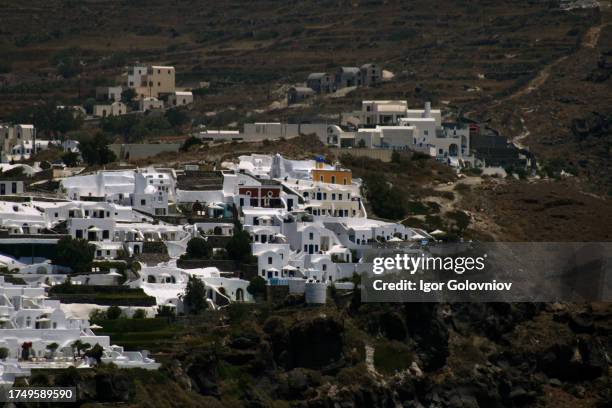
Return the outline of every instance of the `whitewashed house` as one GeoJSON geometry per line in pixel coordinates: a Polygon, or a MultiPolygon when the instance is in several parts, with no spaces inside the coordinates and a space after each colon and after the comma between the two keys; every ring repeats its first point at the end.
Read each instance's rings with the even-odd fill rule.
{"type": "Polygon", "coordinates": [[[185,106],[193,103],[194,98],[193,97],[193,93],[189,91],[175,91],[168,96],[168,107],[174,107],[185,106]]]}

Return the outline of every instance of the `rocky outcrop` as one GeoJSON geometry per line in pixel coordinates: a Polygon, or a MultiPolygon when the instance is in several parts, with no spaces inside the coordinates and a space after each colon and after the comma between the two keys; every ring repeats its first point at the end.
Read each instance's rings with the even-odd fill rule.
{"type": "Polygon", "coordinates": [[[319,369],[337,361],[342,357],[343,347],[343,335],[344,329],[340,321],[331,317],[317,317],[311,320],[300,321],[290,328],[287,334],[286,345],[286,364],[287,368],[301,367],[315,369],[319,369]]]}

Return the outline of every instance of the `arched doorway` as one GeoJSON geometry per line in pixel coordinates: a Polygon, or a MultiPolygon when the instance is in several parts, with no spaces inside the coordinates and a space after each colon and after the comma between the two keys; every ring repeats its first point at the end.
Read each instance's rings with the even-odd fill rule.
{"type": "Polygon", "coordinates": [[[197,201],[193,204],[192,208],[192,212],[195,214],[199,214],[203,211],[203,207],[201,203],[198,201],[197,201]]]}
{"type": "Polygon", "coordinates": [[[242,288],[238,288],[236,291],[236,301],[240,301],[240,302],[244,301],[244,292],[242,288]]]}

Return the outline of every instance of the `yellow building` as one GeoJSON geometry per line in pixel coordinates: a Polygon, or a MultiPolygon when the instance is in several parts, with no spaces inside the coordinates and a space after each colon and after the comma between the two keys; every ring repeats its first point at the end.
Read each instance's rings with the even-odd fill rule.
{"type": "Polygon", "coordinates": [[[312,170],[312,180],[316,182],[320,182],[333,184],[348,185],[352,184],[352,174],[351,170],[341,168],[338,164],[334,166],[334,169],[325,169],[323,161],[317,161],[316,168],[312,170]]]}
{"type": "Polygon", "coordinates": [[[159,95],[175,93],[175,68],[171,66],[135,66],[129,68],[128,75],[128,87],[133,88],[139,98],[150,97],[160,98],[159,95]]]}

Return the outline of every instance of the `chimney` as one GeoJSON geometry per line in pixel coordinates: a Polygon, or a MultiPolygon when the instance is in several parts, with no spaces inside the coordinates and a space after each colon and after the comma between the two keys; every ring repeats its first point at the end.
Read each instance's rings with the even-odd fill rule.
{"type": "Polygon", "coordinates": [[[426,102],[425,103],[423,117],[425,118],[429,118],[431,115],[431,102],[428,101],[426,102]]]}

